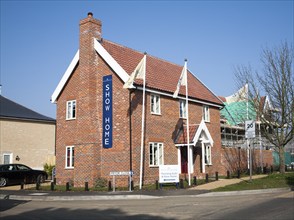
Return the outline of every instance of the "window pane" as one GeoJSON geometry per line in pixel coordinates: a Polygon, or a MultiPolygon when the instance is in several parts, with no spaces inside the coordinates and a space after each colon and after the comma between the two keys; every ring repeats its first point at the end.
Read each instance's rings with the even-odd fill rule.
{"type": "Polygon", "coordinates": [[[153,165],[153,146],[151,143],[149,146],[150,150],[149,151],[150,162],[150,165],[153,165]]]}
{"type": "Polygon", "coordinates": [[[163,163],[163,149],[162,144],[159,144],[159,165],[162,165],[163,163]]]}
{"type": "Polygon", "coordinates": [[[156,104],[156,108],[155,112],[158,113],[159,113],[159,105],[160,107],[159,102],[159,96],[155,96],[156,102],[155,106],[156,104]]]}
{"type": "Polygon", "coordinates": [[[153,114],[154,110],[154,97],[155,96],[151,95],[151,111],[153,114]]]}
{"type": "Polygon", "coordinates": [[[67,105],[67,118],[71,118],[71,102],[68,102],[67,105]]]}
{"type": "Polygon", "coordinates": [[[74,167],[74,147],[72,147],[72,162],[71,166],[74,167]]]}
{"type": "Polygon", "coordinates": [[[186,118],[186,102],[181,100],[180,103],[180,117],[182,118],[186,118]]]}
{"type": "Polygon", "coordinates": [[[154,143],[154,165],[158,165],[158,148],[157,143],[154,143]]]}
{"type": "Polygon", "coordinates": [[[67,160],[66,165],[68,167],[70,167],[70,148],[68,147],[67,149],[66,162],[67,160]]]}
{"type": "Polygon", "coordinates": [[[8,154],[4,155],[4,164],[9,164],[10,162],[10,155],[6,155],[8,154]]]}
{"type": "Polygon", "coordinates": [[[72,118],[75,118],[76,105],[76,101],[73,101],[72,108],[72,118]]]}

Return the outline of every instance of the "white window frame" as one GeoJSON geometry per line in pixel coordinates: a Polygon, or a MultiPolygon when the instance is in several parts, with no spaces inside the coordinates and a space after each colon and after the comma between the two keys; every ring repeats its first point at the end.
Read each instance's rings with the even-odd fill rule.
{"type": "Polygon", "coordinates": [[[184,100],[179,100],[179,112],[180,118],[184,118],[185,119],[187,118],[187,114],[186,101],[184,100]]]}
{"type": "Polygon", "coordinates": [[[159,115],[161,114],[160,101],[160,97],[159,95],[151,94],[150,99],[150,103],[151,113],[154,114],[159,115]],[[156,100],[157,99],[159,100],[156,100]]]}
{"type": "Polygon", "coordinates": [[[4,161],[5,156],[9,156],[9,160],[8,164],[14,163],[13,162],[13,153],[3,153],[3,165],[5,161],[5,159],[4,161]]]}
{"type": "Polygon", "coordinates": [[[203,118],[205,122],[210,122],[210,113],[209,106],[205,105],[203,107],[203,118]]]}
{"type": "Polygon", "coordinates": [[[68,169],[73,169],[74,167],[74,146],[66,146],[65,157],[65,168],[68,169]],[[68,150],[70,151],[68,156],[68,150]],[[68,158],[69,160],[69,165],[68,162],[68,158]]]}
{"type": "Polygon", "coordinates": [[[157,142],[150,142],[149,145],[149,166],[152,167],[158,167],[160,165],[164,165],[164,154],[163,143],[157,142]]]}
{"type": "Polygon", "coordinates": [[[205,145],[205,151],[204,149],[205,155],[205,165],[212,165],[212,160],[211,149],[211,145],[205,145]]]}
{"type": "Polygon", "coordinates": [[[66,120],[71,120],[76,119],[76,100],[70,100],[66,102],[66,120]]]}

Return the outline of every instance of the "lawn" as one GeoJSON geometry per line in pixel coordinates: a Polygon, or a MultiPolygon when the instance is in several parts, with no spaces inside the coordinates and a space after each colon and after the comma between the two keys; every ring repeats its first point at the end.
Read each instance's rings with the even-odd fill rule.
{"type": "Polygon", "coordinates": [[[277,173],[271,174],[266,177],[258,179],[254,179],[250,182],[251,181],[243,181],[237,184],[230,185],[223,187],[218,188],[213,190],[215,192],[226,191],[230,191],[251,190],[259,189],[278,188],[284,188],[288,187],[293,189],[294,187],[294,172],[290,172],[292,173],[281,174],[277,173]]]}

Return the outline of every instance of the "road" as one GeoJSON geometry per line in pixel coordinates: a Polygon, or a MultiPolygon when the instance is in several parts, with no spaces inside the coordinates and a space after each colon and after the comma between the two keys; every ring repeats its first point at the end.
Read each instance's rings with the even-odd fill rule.
{"type": "Polygon", "coordinates": [[[252,195],[218,195],[209,197],[204,195],[192,196],[180,196],[156,198],[140,200],[112,200],[90,201],[27,201],[5,200],[0,200],[0,216],[1,220],[12,219],[51,219],[49,220],[66,219],[157,219],[161,220],[168,219],[239,219],[265,219],[294,220],[294,191],[280,193],[271,193],[252,195]]]}

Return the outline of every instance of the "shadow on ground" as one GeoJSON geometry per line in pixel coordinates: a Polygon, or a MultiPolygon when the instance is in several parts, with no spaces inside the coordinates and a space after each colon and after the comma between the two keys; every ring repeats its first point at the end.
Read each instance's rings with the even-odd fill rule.
{"type": "Polygon", "coordinates": [[[25,220],[38,219],[58,220],[59,219],[106,219],[104,220],[113,219],[151,219],[163,220],[167,219],[172,220],[175,218],[165,218],[157,215],[139,214],[130,215],[117,208],[107,209],[79,209],[57,208],[51,207],[38,209],[27,211],[23,210],[21,214],[13,214],[13,211],[10,210],[10,214],[4,212],[8,210],[12,209],[19,205],[29,202],[29,201],[4,200],[0,200],[1,210],[0,214],[1,220],[8,220],[21,219],[25,220]]]}

